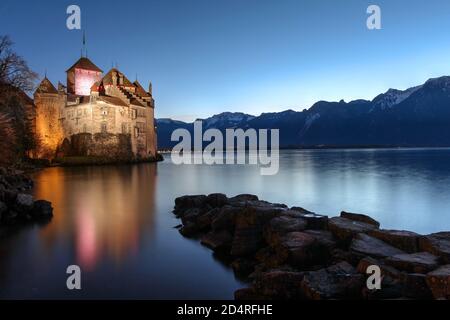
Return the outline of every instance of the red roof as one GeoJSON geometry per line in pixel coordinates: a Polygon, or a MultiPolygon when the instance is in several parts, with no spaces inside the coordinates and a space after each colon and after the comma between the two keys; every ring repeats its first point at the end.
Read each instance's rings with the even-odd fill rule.
{"type": "Polygon", "coordinates": [[[77,62],[68,69],[65,71],[68,72],[75,68],[93,71],[102,72],[103,72],[100,68],[96,66],[93,62],[86,57],[81,57],[77,62]]]}
{"type": "Polygon", "coordinates": [[[45,77],[41,82],[36,90],[37,93],[42,93],[57,94],[58,92],[57,90],[49,80],[49,79],[45,77]]]}

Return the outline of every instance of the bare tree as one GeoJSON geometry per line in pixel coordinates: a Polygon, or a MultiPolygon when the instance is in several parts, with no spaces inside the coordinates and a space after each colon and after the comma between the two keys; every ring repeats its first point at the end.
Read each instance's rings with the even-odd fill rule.
{"type": "Polygon", "coordinates": [[[13,43],[9,37],[10,36],[0,36],[0,85],[5,86],[11,86],[27,92],[31,91],[33,89],[35,80],[37,79],[38,75],[29,68],[25,60],[15,52],[12,49],[13,43]]]}
{"type": "Polygon", "coordinates": [[[0,149],[3,154],[0,158],[0,162],[6,159],[13,159],[16,161],[26,157],[27,153],[35,147],[35,141],[30,119],[27,109],[27,105],[33,105],[32,101],[25,92],[31,91],[37,78],[37,74],[31,70],[25,60],[12,50],[13,43],[8,36],[0,36],[0,139],[0,149]]]}
{"type": "Polygon", "coordinates": [[[11,118],[6,114],[0,111],[0,150],[3,150],[0,154],[0,165],[7,165],[11,164],[14,160],[14,156],[16,153],[16,138],[15,131],[13,127],[13,123],[11,118]]]}

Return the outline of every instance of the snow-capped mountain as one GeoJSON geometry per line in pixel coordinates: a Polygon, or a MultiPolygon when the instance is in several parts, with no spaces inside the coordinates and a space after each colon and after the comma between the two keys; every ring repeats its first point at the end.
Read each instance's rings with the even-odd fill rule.
{"type": "Polygon", "coordinates": [[[373,101],[373,108],[370,110],[372,111],[378,108],[382,110],[393,107],[393,106],[397,105],[402,102],[406,99],[412,94],[421,88],[423,86],[418,86],[410,88],[405,90],[389,89],[386,93],[378,95],[373,101]]]}
{"type": "Polygon", "coordinates": [[[203,128],[206,129],[217,127],[222,127],[227,126],[228,128],[232,128],[239,125],[240,123],[249,121],[255,118],[255,116],[239,112],[224,112],[205,119],[197,119],[203,121],[203,128]]]}
{"type": "MultiPolygon", "coordinates": [[[[379,95],[371,101],[365,100],[355,100],[348,103],[342,100],[338,102],[319,101],[309,109],[301,111],[286,110],[282,112],[264,113],[257,117],[242,113],[232,113],[228,112],[213,116],[204,120],[204,129],[216,128],[222,131],[228,128],[280,129],[280,147],[300,147],[323,146],[343,147],[358,146],[450,146],[450,77],[445,76],[438,78],[430,79],[422,85],[403,90],[390,89],[385,93],[379,95]]],[[[158,145],[164,148],[173,146],[176,142],[170,142],[170,134],[175,128],[182,127],[192,131],[192,123],[170,123],[158,121],[158,145]]]]}

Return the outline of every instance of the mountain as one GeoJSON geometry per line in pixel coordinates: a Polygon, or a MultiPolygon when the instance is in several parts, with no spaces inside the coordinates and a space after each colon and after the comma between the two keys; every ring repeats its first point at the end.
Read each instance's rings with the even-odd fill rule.
{"type": "MultiPolygon", "coordinates": [[[[341,147],[374,146],[382,147],[393,146],[450,146],[450,77],[445,76],[438,78],[430,79],[422,85],[403,90],[390,89],[386,92],[375,97],[372,101],[362,100],[333,102],[321,101],[314,104],[311,108],[300,111],[287,110],[282,112],[264,113],[259,116],[253,116],[242,113],[225,112],[203,120],[203,129],[216,128],[223,131],[228,128],[280,129],[280,147],[341,147]]],[[[185,128],[192,132],[193,124],[167,119],[157,119],[159,148],[170,148],[178,142],[170,142],[171,132],[177,128],[185,128]]]]}

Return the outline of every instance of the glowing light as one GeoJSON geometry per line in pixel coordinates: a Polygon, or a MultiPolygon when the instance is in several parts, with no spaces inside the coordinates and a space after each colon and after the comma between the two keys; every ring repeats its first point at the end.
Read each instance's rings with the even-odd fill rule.
{"type": "Polygon", "coordinates": [[[90,90],[93,84],[101,79],[101,74],[100,72],[84,70],[82,69],[75,69],[75,94],[85,96],[89,96],[91,91],[92,90],[90,90]]]}

